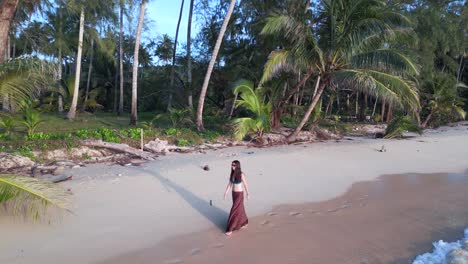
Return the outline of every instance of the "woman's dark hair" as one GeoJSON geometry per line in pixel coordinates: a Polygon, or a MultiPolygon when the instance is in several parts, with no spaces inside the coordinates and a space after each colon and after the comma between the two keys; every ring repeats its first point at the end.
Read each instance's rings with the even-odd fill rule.
{"type": "Polygon", "coordinates": [[[238,160],[234,160],[231,164],[231,168],[230,181],[233,182],[240,182],[242,179],[241,174],[242,176],[241,166],[240,162],[238,160]]]}

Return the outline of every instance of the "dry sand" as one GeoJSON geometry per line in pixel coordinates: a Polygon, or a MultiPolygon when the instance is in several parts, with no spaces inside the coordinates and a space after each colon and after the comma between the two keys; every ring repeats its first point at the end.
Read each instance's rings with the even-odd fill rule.
{"type": "MultiPolygon", "coordinates": [[[[245,204],[250,218],[270,212],[275,205],[325,201],[342,195],[356,182],[372,180],[383,174],[451,172],[460,173],[468,168],[468,131],[466,126],[429,131],[423,136],[405,140],[385,140],[359,139],[301,145],[286,146],[264,149],[232,148],[209,152],[205,154],[172,154],[139,167],[130,167],[95,165],[69,171],[75,176],[73,181],[63,183],[64,188],[71,188],[74,194],[74,215],[65,215],[60,221],[49,224],[33,224],[6,217],[0,217],[0,263],[68,263],[95,263],[152,247],[170,238],[213,228],[222,232],[231,205],[229,200],[223,201],[222,196],[228,177],[230,162],[234,159],[240,160],[251,187],[251,200],[245,204]],[[384,143],[388,152],[377,152],[384,143]],[[210,171],[201,170],[202,165],[209,165],[210,171]],[[208,205],[211,199],[214,206],[208,205]]],[[[256,227],[252,226],[246,232],[254,232],[256,227]]]]}

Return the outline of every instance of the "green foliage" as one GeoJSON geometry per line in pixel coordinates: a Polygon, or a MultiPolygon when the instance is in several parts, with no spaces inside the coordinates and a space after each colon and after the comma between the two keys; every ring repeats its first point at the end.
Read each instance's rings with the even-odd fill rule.
{"type": "Polygon", "coordinates": [[[6,116],[4,117],[0,117],[0,125],[3,129],[5,133],[9,135],[10,134],[14,131],[15,125],[15,121],[14,117],[10,116],[6,116]]]}
{"type": "Polygon", "coordinates": [[[26,127],[28,136],[33,135],[39,125],[44,122],[40,117],[40,113],[35,110],[31,109],[26,109],[23,114],[23,120],[20,122],[26,127]]]}
{"type": "Polygon", "coordinates": [[[389,123],[385,132],[385,134],[384,138],[388,139],[393,138],[398,138],[403,136],[403,133],[408,132],[414,132],[420,134],[422,134],[422,130],[418,125],[414,119],[413,119],[409,116],[400,116],[395,118],[389,123]]]}
{"type": "Polygon", "coordinates": [[[173,109],[169,109],[169,114],[171,122],[173,127],[184,127],[189,125],[193,125],[193,111],[191,108],[187,108],[181,109],[171,108],[173,109]]]}
{"type": "Polygon", "coordinates": [[[257,138],[261,138],[265,132],[268,132],[270,128],[270,120],[271,104],[266,102],[262,94],[262,90],[258,87],[254,92],[253,83],[245,80],[239,81],[234,89],[234,94],[240,94],[240,98],[235,103],[237,107],[241,106],[253,113],[254,117],[237,118],[233,120],[235,131],[234,133],[237,140],[242,140],[246,134],[255,133],[257,138]]]}
{"type": "Polygon", "coordinates": [[[0,210],[10,212],[16,215],[24,214],[35,219],[40,219],[48,206],[53,206],[70,211],[70,194],[64,190],[58,185],[48,182],[29,177],[25,177],[8,174],[0,174],[0,210]]]}
{"type": "Polygon", "coordinates": [[[182,139],[177,139],[176,142],[177,146],[184,147],[192,145],[193,143],[189,140],[181,138],[182,139]]]}

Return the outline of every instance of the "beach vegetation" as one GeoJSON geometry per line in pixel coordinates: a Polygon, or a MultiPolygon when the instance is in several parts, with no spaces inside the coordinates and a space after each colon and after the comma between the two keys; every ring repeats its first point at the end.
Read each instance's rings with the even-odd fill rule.
{"type": "Polygon", "coordinates": [[[247,135],[253,133],[255,139],[261,140],[264,133],[269,131],[270,127],[270,120],[271,104],[267,102],[263,94],[263,90],[260,88],[254,89],[252,81],[242,80],[237,83],[234,89],[234,94],[238,94],[238,98],[235,103],[235,107],[241,107],[249,111],[252,117],[241,117],[233,119],[234,133],[237,140],[242,140],[247,135]]]}

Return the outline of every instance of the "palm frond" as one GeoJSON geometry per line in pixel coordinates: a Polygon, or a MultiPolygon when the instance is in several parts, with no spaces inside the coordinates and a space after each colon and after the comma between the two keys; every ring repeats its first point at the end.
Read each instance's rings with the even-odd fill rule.
{"type": "Polygon", "coordinates": [[[40,218],[48,206],[52,206],[69,211],[70,211],[70,194],[55,184],[33,178],[7,174],[0,174],[0,204],[4,205],[2,209],[17,215],[18,214],[25,214],[36,219],[40,218]]]}
{"type": "Polygon", "coordinates": [[[386,130],[384,138],[389,139],[393,138],[402,137],[404,132],[416,132],[414,133],[422,134],[422,130],[412,118],[408,116],[400,116],[398,117],[393,119],[389,124],[386,130]]]}
{"type": "Polygon", "coordinates": [[[357,68],[379,69],[384,70],[388,72],[393,72],[406,73],[411,75],[415,75],[419,74],[419,67],[413,62],[411,58],[399,51],[391,49],[378,49],[370,52],[362,53],[356,55],[351,58],[351,65],[357,68]]]}

